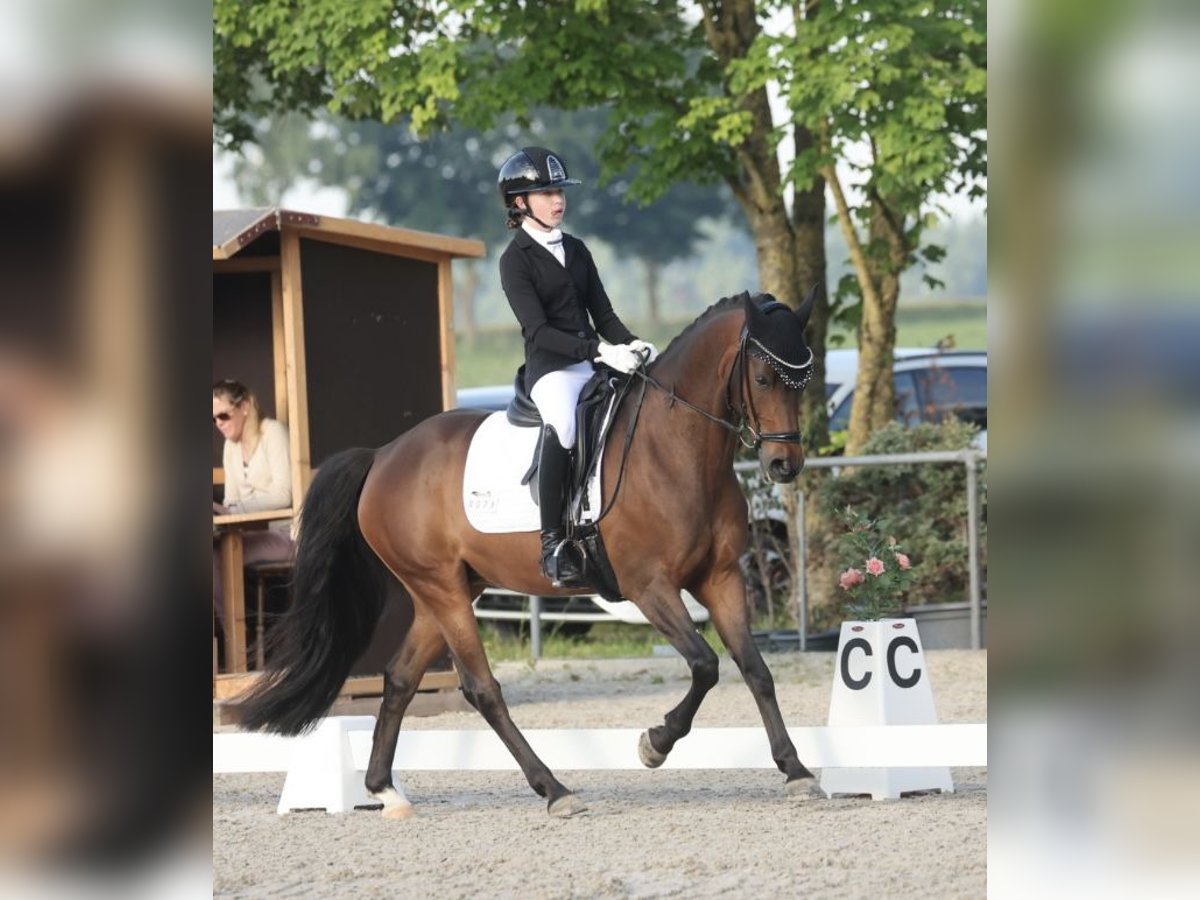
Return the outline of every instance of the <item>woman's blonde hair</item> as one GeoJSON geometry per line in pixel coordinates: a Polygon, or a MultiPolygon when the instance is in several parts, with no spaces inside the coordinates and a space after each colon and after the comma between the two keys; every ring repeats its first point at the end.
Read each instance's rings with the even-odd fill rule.
{"type": "Polygon", "coordinates": [[[224,379],[214,383],[212,391],[214,397],[219,397],[236,406],[248,401],[249,409],[242,435],[242,442],[251,454],[257,444],[262,416],[260,407],[256,396],[241,382],[231,379],[224,379]]]}

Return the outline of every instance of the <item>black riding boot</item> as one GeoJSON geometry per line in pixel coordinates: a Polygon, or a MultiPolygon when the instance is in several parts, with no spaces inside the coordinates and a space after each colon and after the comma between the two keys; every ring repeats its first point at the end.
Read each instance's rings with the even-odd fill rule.
{"type": "Polygon", "coordinates": [[[573,546],[564,543],[563,510],[566,498],[566,484],[571,452],[562,446],[554,429],[548,426],[544,430],[538,477],[538,492],[542,531],[542,572],[556,587],[569,586],[582,580],[582,570],[573,546]]]}

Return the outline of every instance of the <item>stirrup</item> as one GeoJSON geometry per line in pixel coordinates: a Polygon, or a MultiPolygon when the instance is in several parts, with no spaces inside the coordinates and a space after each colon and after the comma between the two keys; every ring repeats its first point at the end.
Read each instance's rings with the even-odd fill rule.
{"type": "Polygon", "coordinates": [[[587,582],[583,578],[582,565],[571,555],[575,552],[568,541],[564,539],[559,541],[551,553],[543,553],[541,561],[542,574],[556,587],[574,587],[587,586],[587,582]]]}

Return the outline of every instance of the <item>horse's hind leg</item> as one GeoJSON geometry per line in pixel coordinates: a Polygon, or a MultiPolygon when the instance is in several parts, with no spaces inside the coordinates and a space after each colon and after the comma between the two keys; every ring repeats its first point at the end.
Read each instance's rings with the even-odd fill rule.
{"type": "Polygon", "coordinates": [[[784,723],[776,697],[773,678],[752,638],[746,607],[743,582],[739,569],[717,573],[709,582],[698,587],[698,594],[709,610],[712,621],[753,695],[768,734],[772,756],[778,768],[786,775],[788,794],[799,795],[805,792],[812,774],[801,762],[784,723]]]}
{"type": "Polygon", "coordinates": [[[448,590],[444,583],[426,582],[417,587],[421,597],[427,599],[457,664],[465,697],[482,715],[512,754],[530,785],[538,795],[547,799],[549,814],[558,817],[568,817],[586,811],[586,806],[570,791],[557,780],[546,765],[537,756],[512,720],[503,698],[500,686],[495,679],[488,663],[470,601],[470,595],[465,582],[448,590]]]}
{"type": "Polygon", "coordinates": [[[388,664],[385,675],[382,702],[374,733],[372,750],[365,778],[366,789],[384,804],[383,815],[390,818],[405,818],[412,814],[412,808],[404,793],[393,784],[392,770],[402,719],[428,666],[445,651],[446,645],[434,620],[419,604],[414,604],[414,619],[398,651],[388,664]]]}
{"type": "Polygon", "coordinates": [[[656,768],[664,762],[677,741],[689,733],[696,713],[704,697],[719,680],[719,658],[697,631],[676,589],[666,585],[654,585],[641,593],[639,606],[651,623],[685,659],[691,672],[692,682],[683,700],[664,717],[664,724],[654,727],[643,733],[639,742],[639,757],[646,767],[656,768]]]}

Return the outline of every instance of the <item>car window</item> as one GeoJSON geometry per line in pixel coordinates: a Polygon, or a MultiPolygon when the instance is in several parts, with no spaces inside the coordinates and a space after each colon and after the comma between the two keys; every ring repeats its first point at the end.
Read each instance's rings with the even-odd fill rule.
{"type": "MultiPolygon", "coordinates": [[[[896,398],[896,420],[906,425],[916,424],[920,419],[920,406],[917,397],[915,378],[911,372],[899,372],[894,375],[894,386],[896,398]]],[[[853,390],[834,411],[830,417],[829,428],[831,432],[840,431],[848,429],[854,394],[853,390]]]]}
{"type": "Polygon", "coordinates": [[[923,419],[932,422],[939,422],[951,416],[978,423],[986,427],[987,393],[987,372],[984,366],[936,366],[916,372],[918,385],[921,391],[923,419]]]}

